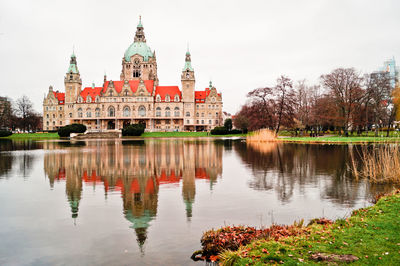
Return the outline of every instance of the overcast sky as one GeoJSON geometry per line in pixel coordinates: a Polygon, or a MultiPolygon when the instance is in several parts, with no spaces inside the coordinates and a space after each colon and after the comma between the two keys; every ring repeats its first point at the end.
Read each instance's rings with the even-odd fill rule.
{"type": "Polygon", "coordinates": [[[223,93],[224,111],[235,113],[245,101],[246,93],[255,88],[274,84],[279,75],[284,74],[295,80],[307,79],[310,84],[319,82],[319,76],[338,67],[354,67],[363,73],[375,70],[381,66],[385,60],[394,56],[400,64],[400,0],[382,0],[370,1],[362,0],[266,1],[214,1],[151,1],[147,0],[135,1],[71,1],[32,1],[0,0],[0,96],[7,96],[15,100],[25,94],[32,99],[35,109],[42,112],[42,100],[51,84],[57,90],[64,91],[63,77],[68,68],[70,55],[74,46],[84,88],[93,82],[100,87],[103,82],[103,75],[106,70],[108,79],[119,80],[122,56],[133,40],[139,15],[141,15],[148,46],[156,52],[160,85],[180,85],[180,76],[184,63],[186,48],[189,43],[196,80],[196,90],[203,90],[211,79],[215,87],[223,93]]]}

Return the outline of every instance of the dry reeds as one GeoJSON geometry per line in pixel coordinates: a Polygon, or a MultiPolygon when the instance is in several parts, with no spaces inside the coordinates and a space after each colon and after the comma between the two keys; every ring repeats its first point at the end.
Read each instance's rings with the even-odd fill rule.
{"type": "Polygon", "coordinates": [[[272,130],[266,129],[260,129],[260,130],[252,132],[251,134],[247,136],[246,141],[249,142],[272,142],[277,141],[276,135],[275,134],[272,130]]]}
{"type": "Polygon", "coordinates": [[[353,173],[356,178],[366,178],[375,183],[387,183],[391,182],[396,183],[400,183],[400,150],[399,145],[389,145],[373,147],[373,149],[368,151],[367,146],[360,150],[361,163],[358,167],[357,163],[356,163],[352,152],[350,152],[351,158],[351,168],[353,173]]]}

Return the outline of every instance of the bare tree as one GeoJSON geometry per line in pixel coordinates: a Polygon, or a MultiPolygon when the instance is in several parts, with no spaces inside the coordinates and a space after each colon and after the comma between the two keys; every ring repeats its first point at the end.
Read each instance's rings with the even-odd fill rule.
{"type": "Polygon", "coordinates": [[[275,131],[277,136],[281,125],[285,126],[290,127],[294,124],[295,112],[295,104],[296,106],[295,94],[293,88],[293,84],[291,79],[282,75],[280,78],[278,78],[276,87],[274,89],[274,93],[276,98],[275,103],[276,116],[277,122],[275,131]]]}
{"type": "Polygon", "coordinates": [[[17,99],[16,104],[16,112],[19,118],[20,125],[19,125],[23,130],[24,131],[29,130],[29,118],[34,111],[33,110],[33,105],[30,99],[25,95],[24,94],[21,98],[17,99]]]}
{"type": "Polygon", "coordinates": [[[366,87],[366,98],[368,98],[372,108],[374,116],[375,132],[375,136],[378,136],[378,125],[382,123],[380,122],[385,120],[389,123],[390,117],[390,113],[386,112],[387,108],[391,101],[392,93],[392,88],[390,82],[390,76],[385,72],[375,72],[370,74],[365,77],[366,87]]]}
{"type": "Polygon", "coordinates": [[[342,121],[342,127],[347,137],[350,125],[353,113],[355,109],[355,105],[362,99],[363,93],[361,85],[362,79],[358,73],[352,68],[339,68],[334,70],[329,74],[321,75],[322,85],[329,90],[332,97],[336,104],[339,111],[340,118],[342,121]]]}

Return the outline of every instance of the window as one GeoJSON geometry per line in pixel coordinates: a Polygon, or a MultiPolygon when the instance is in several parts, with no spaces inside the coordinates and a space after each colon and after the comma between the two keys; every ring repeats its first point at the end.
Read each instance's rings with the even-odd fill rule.
{"type": "Polygon", "coordinates": [[[212,121],[210,119],[209,122],[210,126],[212,123],[212,121]]]}
{"type": "Polygon", "coordinates": [[[197,117],[199,117],[199,113],[197,111],[196,116],[197,117]]]}
{"type": "Polygon", "coordinates": [[[140,77],[140,70],[134,70],[133,73],[133,77],[140,77]]]}
{"type": "Polygon", "coordinates": [[[190,117],[190,112],[186,112],[186,117],[190,117]]]}
{"type": "Polygon", "coordinates": [[[201,117],[204,117],[204,113],[201,113],[201,117]]]}
{"type": "Polygon", "coordinates": [[[110,90],[109,95],[109,96],[113,96],[113,91],[110,90]]]}
{"type": "Polygon", "coordinates": [[[58,115],[61,117],[59,118],[62,118],[62,114],[58,115]]]}
{"type": "Polygon", "coordinates": [[[128,92],[129,94],[128,90],[125,90],[124,95],[127,96],[128,96],[128,92]]]}
{"type": "Polygon", "coordinates": [[[175,107],[174,110],[174,115],[175,117],[179,117],[180,115],[179,107],[175,107]]]}
{"type": "Polygon", "coordinates": [[[86,117],[91,117],[91,110],[89,107],[86,111],[86,117]]]}
{"type": "Polygon", "coordinates": [[[72,113],[69,113],[69,117],[72,118],[72,113]]]}
{"type": "Polygon", "coordinates": [[[124,106],[123,113],[124,118],[125,117],[129,117],[130,115],[130,109],[127,105],[125,108],[124,106]]]}
{"type": "Polygon", "coordinates": [[[218,117],[218,112],[215,113],[216,117],[218,117]]]}
{"type": "Polygon", "coordinates": [[[59,107],[59,110],[62,110],[62,107],[59,107]]]}
{"type": "Polygon", "coordinates": [[[55,114],[53,114],[53,118],[55,118],[55,114]]]}
{"type": "Polygon", "coordinates": [[[46,117],[49,118],[49,114],[46,114],[46,117]]]}
{"type": "Polygon", "coordinates": [[[89,103],[91,103],[91,97],[89,96],[87,96],[86,102],[89,103]]]}
{"type": "Polygon", "coordinates": [[[83,116],[82,109],[83,108],[79,108],[78,111],[78,117],[82,118],[81,117],[83,116]]]}
{"type": "Polygon", "coordinates": [[[53,121],[53,126],[55,126],[55,121],[53,121]]]}
{"type": "Polygon", "coordinates": [[[47,127],[49,125],[49,121],[47,121],[46,123],[47,127]]]}
{"type": "Polygon", "coordinates": [[[62,125],[62,121],[60,121],[60,125],[62,125]]]}
{"type": "Polygon", "coordinates": [[[96,96],[95,101],[95,102],[99,102],[100,100],[99,96],[96,96]]]}
{"type": "Polygon", "coordinates": [[[215,120],[215,124],[218,124],[218,120],[215,120]]]}
{"type": "Polygon", "coordinates": [[[175,103],[176,102],[179,102],[179,96],[177,93],[174,98],[175,103]]]}
{"type": "Polygon", "coordinates": [[[78,99],[78,103],[82,103],[83,100],[81,96],[79,96],[78,99]]]}
{"type": "Polygon", "coordinates": [[[190,123],[188,119],[187,122],[188,125],[190,123]]]}
{"type": "Polygon", "coordinates": [[[49,109],[47,105],[46,110],[47,112],[49,109]]]}
{"type": "Polygon", "coordinates": [[[156,117],[161,117],[161,109],[162,108],[158,107],[156,109],[156,117]]]}
{"type": "Polygon", "coordinates": [[[156,100],[157,102],[161,102],[161,96],[158,94],[157,93],[156,100]]]}
{"type": "Polygon", "coordinates": [[[115,110],[113,106],[111,106],[110,108],[109,106],[108,113],[109,118],[110,117],[114,117],[115,115],[115,110]]]}
{"type": "Polygon", "coordinates": [[[146,108],[143,106],[141,106],[138,108],[138,112],[139,116],[143,117],[146,116],[146,108]]]}
{"type": "Polygon", "coordinates": [[[169,125],[170,124],[170,120],[165,120],[165,124],[169,125]]]}
{"type": "Polygon", "coordinates": [[[167,93],[165,97],[165,102],[170,102],[170,97],[167,93]]]}
{"type": "Polygon", "coordinates": [[[96,117],[100,117],[100,108],[96,108],[95,111],[95,115],[96,117]]]}
{"type": "Polygon", "coordinates": [[[165,115],[166,117],[170,117],[171,116],[170,109],[171,108],[167,107],[165,109],[165,115]]]}
{"type": "Polygon", "coordinates": [[[204,120],[201,120],[201,124],[204,124],[204,120]]]}

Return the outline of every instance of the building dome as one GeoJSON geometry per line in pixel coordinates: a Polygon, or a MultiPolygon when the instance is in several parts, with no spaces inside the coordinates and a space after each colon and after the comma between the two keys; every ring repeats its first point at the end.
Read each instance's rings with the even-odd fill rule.
{"type": "Polygon", "coordinates": [[[144,61],[148,61],[149,57],[153,57],[153,54],[149,46],[144,42],[133,42],[126,51],[124,55],[125,61],[129,62],[131,57],[132,56],[136,54],[143,56],[144,60],[144,61]]]}

